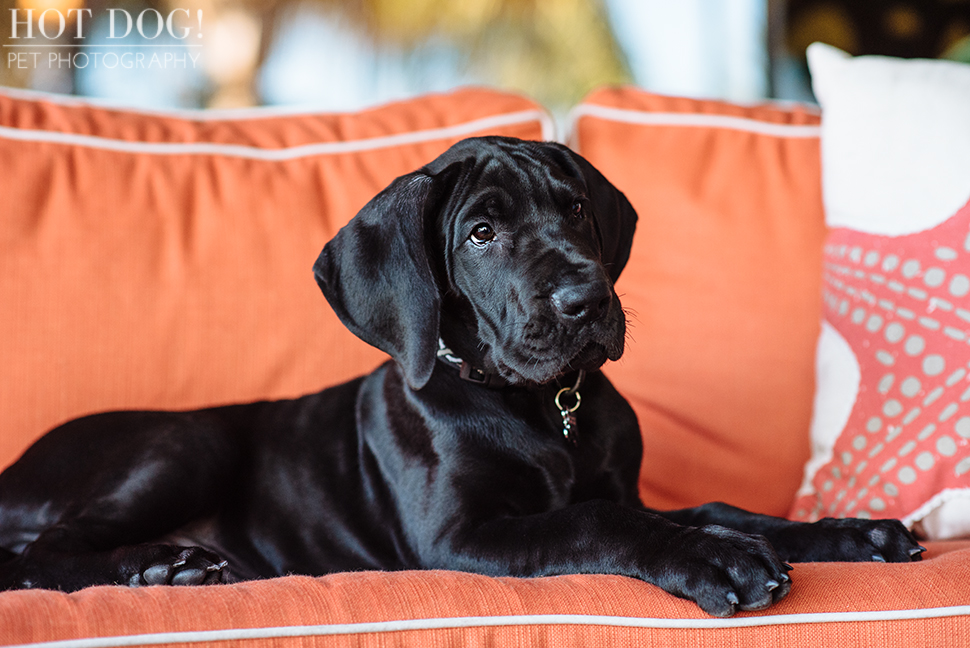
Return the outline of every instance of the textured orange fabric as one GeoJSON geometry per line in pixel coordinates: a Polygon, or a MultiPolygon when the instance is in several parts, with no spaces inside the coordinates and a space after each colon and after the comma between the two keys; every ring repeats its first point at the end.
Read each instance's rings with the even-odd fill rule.
{"type": "Polygon", "coordinates": [[[360,374],[380,363],[383,355],[354,338],[338,321],[315,285],[311,267],[323,244],[373,196],[397,176],[422,166],[465,135],[493,133],[541,140],[547,119],[536,103],[511,95],[481,89],[425,97],[354,114],[302,114],[244,113],[232,118],[151,114],[107,109],[68,100],[48,100],[0,92],[0,466],[5,467],[47,429],[69,418],[99,410],[126,408],[186,408],[306,394],[360,374]]]}
{"type": "Polygon", "coordinates": [[[804,109],[772,106],[744,107],[716,102],[657,96],[633,89],[609,89],[593,93],[578,110],[573,144],[630,198],[640,217],[630,262],[616,286],[631,321],[627,352],[606,371],[633,405],[639,417],[645,445],[640,491],[646,504],[660,508],[676,508],[718,499],[765,513],[785,515],[799,483],[807,455],[814,382],[814,355],[821,314],[821,251],[825,232],[820,185],[818,116],[804,109]]]}
{"type": "MultiPolygon", "coordinates": [[[[970,543],[933,543],[924,562],[908,564],[799,564],[793,572],[795,585],[787,598],[764,613],[742,613],[733,620],[765,618],[772,625],[718,628],[693,604],[670,596],[651,585],[623,577],[581,575],[534,579],[493,578],[453,572],[419,572],[338,574],[322,578],[290,577],[228,586],[140,588],[98,587],[71,594],[42,591],[23,591],[0,594],[0,645],[71,639],[253,628],[287,628],[272,634],[321,632],[291,627],[468,617],[497,617],[529,615],[578,615],[637,618],[693,620],[697,628],[622,628],[623,619],[471,619],[466,627],[396,630],[391,627],[329,628],[344,633],[329,636],[273,638],[263,645],[375,646],[402,645],[597,645],[642,646],[697,645],[730,646],[783,645],[793,646],[856,645],[885,646],[966,646],[970,640],[970,613],[945,618],[913,620],[819,620],[809,623],[787,623],[783,615],[939,608],[970,605],[970,543]]],[[[222,646],[226,642],[203,638],[196,646],[222,646]]],[[[180,645],[190,637],[182,634],[163,645],[180,645]]]]}

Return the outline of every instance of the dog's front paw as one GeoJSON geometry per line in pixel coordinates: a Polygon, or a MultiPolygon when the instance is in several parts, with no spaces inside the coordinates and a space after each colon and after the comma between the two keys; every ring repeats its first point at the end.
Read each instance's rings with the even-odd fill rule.
{"type": "Polygon", "coordinates": [[[885,562],[908,562],[921,560],[921,555],[925,550],[903,524],[896,520],[867,520],[851,518],[841,519],[825,518],[814,523],[794,525],[781,534],[774,544],[784,559],[793,562],[864,562],[868,561],[885,562]]]}
{"type": "Polygon", "coordinates": [[[227,562],[215,554],[200,547],[182,547],[171,545],[151,545],[145,547],[147,555],[143,555],[139,561],[140,565],[128,579],[128,585],[133,586],[158,585],[205,585],[225,582],[227,574],[227,562]]]}
{"type": "Polygon", "coordinates": [[[791,582],[787,573],[792,567],[781,561],[768,541],[762,536],[750,535],[715,525],[697,528],[689,527],[675,537],[668,551],[659,559],[653,582],[672,594],[695,601],[706,613],[720,617],[727,617],[739,610],[761,610],[782,599],[790,590],[791,582]]]}

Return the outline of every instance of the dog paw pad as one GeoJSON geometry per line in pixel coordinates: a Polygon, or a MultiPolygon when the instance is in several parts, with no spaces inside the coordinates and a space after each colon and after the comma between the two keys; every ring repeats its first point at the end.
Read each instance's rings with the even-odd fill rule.
{"type": "Polygon", "coordinates": [[[158,564],[150,567],[142,572],[141,577],[145,585],[161,585],[170,582],[172,569],[173,566],[162,564],[158,564]]]}
{"type": "Polygon", "coordinates": [[[159,545],[152,548],[152,554],[149,558],[149,565],[130,578],[129,584],[133,586],[146,585],[190,585],[213,584],[224,582],[229,561],[223,560],[215,554],[200,547],[182,547],[159,545]]]}

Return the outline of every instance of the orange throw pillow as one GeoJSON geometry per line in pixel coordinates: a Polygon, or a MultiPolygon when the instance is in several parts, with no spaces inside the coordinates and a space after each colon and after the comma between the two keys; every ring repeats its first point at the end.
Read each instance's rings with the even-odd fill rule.
{"type": "Polygon", "coordinates": [[[806,108],[765,105],[752,107],[653,95],[634,89],[606,89],[595,92],[574,110],[574,146],[628,196],[640,216],[632,256],[617,286],[631,323],[626,354],[606,371],[638,413],[645,444],[640,492],[647,506],[672,509],[718,499],[761,512],[785,515],[792,501],[809,448],[809,429],[814,389],[814,361],[821,314],[821,251],[825,234],[820,183],[818,113],[806,108]]]}
{"type": "Polygon", "coordinates": [[[263,109],[234,112],[151,113],[112,109],[66,97],[1,90],[0,101],[0,469],[6,466],[47,429],[69,418],[99,410],[125,408],[193,408],[213,404],[295,396],[346,380],[380,363],[383,355],[356,339],[338,321],[317,289],[310,269],[324,243],[373,196],[397,176],[422,166],[461,138],[492,133],[539,140],[551,136],[551,122],[541,107],[521,97],[487,90],[465,90],[415,99],[353,114],[290,113],[263,109]]]}

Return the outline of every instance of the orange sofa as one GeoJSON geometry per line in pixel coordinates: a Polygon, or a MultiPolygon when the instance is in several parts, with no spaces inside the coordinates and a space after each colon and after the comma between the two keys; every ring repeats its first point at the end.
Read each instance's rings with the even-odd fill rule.
{"type": "MultiPolygon", "coordinates": [[[[277,110],[165,113],[125,111],[66,97],[0,89],[0,469],[48,429],[76,415],[117,408],[184,408],[306,394],[370,370],[384,358],[343,329],[315,287],[310,268],[324,242],[392,178],[421,166],[462,137],[489,133],[544,140],[555,136],[553,122],[541,106],[517,96],[477,88],[424,97],[353,114],[316,114],[277,110]]],[[[776,516],[789,513],[809,451],[816,345],[820,325],[822,247],[826,235],[820,187],[819,114],[805,107],[754,106],[662,97],[629,88],[597,91],[573,111],[571,143],[627,194],[640,215],[633,254],[617,288],[631,320],[628,352],[605,370],[638,412],[644,439],[641,497],[651,507],[678,507],[717,499],[776,516]]],[[[536,579],[497,579],[451,572],[347,573],[318,578],[298,576],[210,587],[96,587],[78,592],[22,591],[0,593],[0,646],[39,644],[78,647],[241,643],[247,646],[530,645],[791,645],[970,646],[970,542],[932,542],[923,562],[908,564],[798,564],[790,596],[767,611],[717,620],[647,584],[623,577],[583,575],[536,579]]]]}

